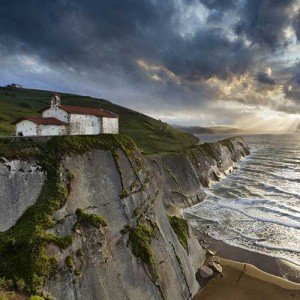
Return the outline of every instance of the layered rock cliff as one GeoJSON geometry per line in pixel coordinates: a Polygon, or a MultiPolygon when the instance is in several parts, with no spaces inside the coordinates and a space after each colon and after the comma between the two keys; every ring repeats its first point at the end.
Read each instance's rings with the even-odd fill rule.
{"type": "Polygon", "coordinates": [[[143,156],[131,140],[124,136],[100,136],[98,137],[68,137],[37,141],[30,140],[5,143],[2,149],[0,204],[2,215],[0,221],[0,276],[13,279],[16,283],[23,280],[31,293],[43,294],[56,299],[190,299],[200,288],[195,275],[205,258],[205,252],[200,246],[187,222],[180,217],[180,210],[197,203],[205,198],[204,188],[212,181],[219,180],[242,157],[249,153],[249,149],[242,138],[233,138],[217,143],[194,146],[179,153],[171,153],[143,156]]]}

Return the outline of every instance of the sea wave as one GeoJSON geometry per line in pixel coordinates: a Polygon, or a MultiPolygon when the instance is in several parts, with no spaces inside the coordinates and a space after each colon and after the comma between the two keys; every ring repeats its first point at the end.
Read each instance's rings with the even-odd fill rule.
{"type": "Polygon", "coordinates": [[[266,248],[267,249],[283,251],[293,252],[296,253],[300,253],[300,248],[290,247],[283,246],[279,245],[275,245],[268,242],[262,241],[255,241],[255,245],[266,248]]]}
{"type": "Polygon", "coordinates": [[[267,190],[271,191],[272,192],[282,193],[293,196],[294,197],[298,199],[300,199],[300,195],[299,194],[294,192],[290,192],[278,186],[268,183],[263,182],[259,184],[261,186],[267,190]]]}
{"type": "Polygon", "coordinates": [[[281,258],[300,265],[300,250],[298,244],[300,233],[300,135],[252,136],[245,137],[252,149],[251,155],[237,165],[237,169],[223,180],[214,184],[206,191],[207,197],[205,201],[188,210],[192,213],[189,217],[194,219],[202,230],[207,231],[209,235],[226,243],[255,252],[259,252],[271,256],[281,258]]]}
{"type": "Polygon", "coordinates": [[[293,173],[288,173],[284,174],[276,172],[271,172],[270,174],[274,177],[282,180],[286,180],[292,182],[300,183],[300,174],[299,174],[295,172],[295,174],[293,173]]]}
{"type": "Polygon", "coordinates": [[[257,212],[252,214],[245,211],[245,208],[232,205],[228,204],[221,204],[220,202],[219,206],[223,208],[232,210],[241,214],[253,220],[267,223],[271,223],[281,225],[287,227],[296,229],[300,229],[300,225],[299,218],[293,219],[290,218],[285,220],[277,218],[280,216],[273,217],[275,216],[257,216],[257,212]]]}
{"type": "MultiPolygon", "coordinates": [[[[255,248],[251,248],[251,246],[247,246],[243,244],[236,241],[230,240],[229,240],[224,236],[217,236],[219,237],[215,237],[215,239],[223,242],[230,246],[236,247],[239,248],[255,253],[259,253],[267,256],[285,260],[295,265],[300,266],[300,257],[298,260],[298,257],[294,258],[291,257],[284,253],[282,253],[286,250],[280,248],[276,249],[272,247],[268,248],[262,246],[256,245],[257,246],[261,247],[261,249],[255,248]],[[269,252],[265,250],[270,250],[270,252],[269,252]],[[278,251],[279,253],[276,252],[278,251]]],[[[293,250],[289,249],[292,250],[287,252],[293,252],[293,250]]]]}

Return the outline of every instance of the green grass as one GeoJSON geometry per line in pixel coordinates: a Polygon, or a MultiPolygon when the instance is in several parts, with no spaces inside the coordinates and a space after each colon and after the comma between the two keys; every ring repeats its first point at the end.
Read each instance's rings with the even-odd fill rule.
{"type": "Polygon", "coordinates": [[[46,300],[44,298],[36,295],[35,296],[31,296],[28,300],[46,300]]]}
{"type": "Polygon", "coordinates": [[[151,226],[145,223],[140,222],[134,227],[128,227],[124,229],[123,233],[129,232],[128,243],[131,247],[133,255],[141,259],[142,262],[146,264],[149,268],[152,275],[155,279],[157,276],[157,272],[156,268],[155,255],[152,249],[151,244],[151,240],[154,238],[157,231],[157,226],[154,224],[151,226]]]}
{"type": "Polygon", "coordinates": [[[168,216],[169,220],[169,222],[171,226],[175,232],[182,246],[186,248],[187,250],[187,243],[189,235],[189,229],[187,220],[184,219],[177,216],[168,216]]]}
{"type": "MultiPolygon", "coordinates": [[[[120,129],[120,133],[125,134],[131,137],[142,151],[147,154],[152,153],[178,151],[186,147],[197,143],[198,139],[194,136],[176,129],[163,122],[159,121],[137,112],[114,104],[106,100],[93,98],[86,96],[82,96],[67,94],[62,94],[62,103],[66,105],[74,105],[98,108],[100,104],[101,108],[109,110],[119,115],[120,129]]],[[[50,99],[53,92],[47,91],[24,89],[19,89],[9,90],[4,88],[0,88],[0,136],[10,135],[15,127],[9,123],[20,117],[28,115],[39,115],[38,110],[49,105],[50,99]]]]}
{"type": "Polygon", "coordinates": [[[107,226],[107,223],[103,217],[95,214],[89,214],[85,213],[82,209],[77,209],[76,212],[77,217],[80,224],[81,223],[88,224],[94,227],[99,228],[103,226],[107,226]]]}
{"type": "Polygon", "coordinates": [[[74,260],[72,256],[70,255],[68,255],[65,259],[65,263],[68,268],[71,269],[73,268],[74,264],[74,260]]]}

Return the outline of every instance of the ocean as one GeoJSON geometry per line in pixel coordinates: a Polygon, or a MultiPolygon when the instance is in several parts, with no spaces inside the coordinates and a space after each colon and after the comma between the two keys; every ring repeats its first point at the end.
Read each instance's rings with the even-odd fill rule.
{"type": "MultiPolygon", "coordinates": [[[[237,170],[227,176],[221,181],[215,183],[205,190],[207,197],[203,202],[186,210],[185,214],[199,230],[205,232],[213,238],[234,246],[276,257],[285,259],[300,266],[300,134],[292,134],[290,135],[247,135],[243,136],[251,148],[251,155],[243,159],[237,165],[237,170]]],[[[202,142],[212,142],[226,138],[231,135],[197,135],[202,142]]]]}

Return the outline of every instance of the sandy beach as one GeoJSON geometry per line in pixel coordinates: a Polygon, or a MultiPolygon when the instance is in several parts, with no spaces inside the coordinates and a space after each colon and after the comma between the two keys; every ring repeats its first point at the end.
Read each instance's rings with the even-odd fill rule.
{"type": "Polygon", "coordinates": [[[195,232],[202,245],[209,249],[213,250],[220,259],[220,262],[223,268],[223,275],[210,280],[206,286],[194,297],[194,300],[206,299],[217,300],[273,300],[300,299],[300,267],[285,260],[233,246],[229,245],[224,242],[216,240],[196,230],[195,232]]]}
{"type": "Polygon", "coordinates": [[[219,300],[277,300],[300,299],[300,284],[295,283],[265,272],[260,270],[252,265],[247,263],[243,263],[221,258],[220,260],[223,268],[223,276],[219,276],[209,281],[207,285],[194,297],[194,300],[219,300]]]}
{"type": "Polygon", "coordinates": [[[229,245],[221,241],[211,240],[208,244],[208,248],[214,249],[218,255],[224,258],[232,260],[251,264],[255,266],[261,270],[266,272],[289,280],[300,284],[300,266],[294,264],[286,260],[251,251],[237,247],[229,245]]]}
{"type": "Polygon", "coordinates": [[[293,282],[300,283],[300,266],[292,263],[286,260],[270,256],[260,253],[251,251],[230,245],[229,245],[222,241],[212,239],[210,236],[204,235],[196,229],[195,232],[200,242],[205,245],[206,249],[211,249],[215,251],[217,255],[223,258],[253,265],[263,271],[283,278],[293,282]]]}

